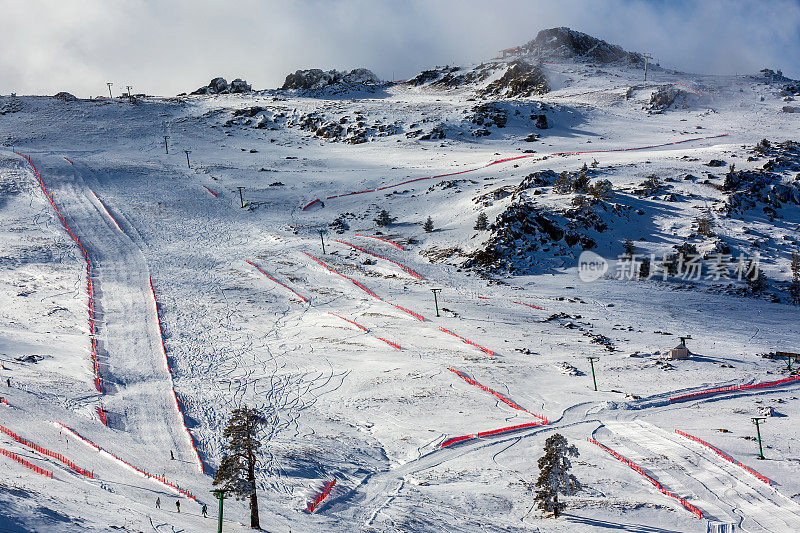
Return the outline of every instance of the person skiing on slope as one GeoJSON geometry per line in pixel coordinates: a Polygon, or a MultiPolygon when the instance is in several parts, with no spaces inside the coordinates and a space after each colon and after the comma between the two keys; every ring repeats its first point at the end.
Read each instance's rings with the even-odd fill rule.
{"type": "Polygon", "coordinates": [[[176,501],[177,514],[178,513],[180,513],[180,501],[176,501]]]}
{"type": "Polygon", "coordinates": [[[157,509],[160,509],[161,507],[160,497],[157,497],[157,499],[155,503],[157,509]]]}
{"type": "Polygon", "coordinates": [[[207,505],[205,504],[203,504],[202,509],[202,514],[204,518],[207,518],[207,505]]]}

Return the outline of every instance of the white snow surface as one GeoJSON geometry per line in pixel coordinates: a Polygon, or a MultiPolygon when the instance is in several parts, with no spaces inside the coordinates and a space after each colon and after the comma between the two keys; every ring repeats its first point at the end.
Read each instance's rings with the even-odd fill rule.
{"type": "MultiPolygon", "coordinates": [[[[759,357],[768,351],[798,351],[798,307],[664,282],[603,280],[582,284],[575,272],[578,249],[542,274],[489,280],[458,266],[465,256],[438,253],[456,247],[465,255],[479,248],[489,234],[472,229],[481,209],[493,220],[511,199],[481,205],[473,199],[501,186],[514,186],[534,170],[574,171],[596,159],[620,195],[653,173],[666,177],[715,172],[701,164],[716,158],[752,169],[746,148],[761,140],[798,140],[797,115],[782,113],[778,87],[755,78],[703,76],[653,69],[646,84],[634,67],[598,67],[566,61],[543,65],[555,89],[542,97],[500,102],[511,110],[508,126],[476,139],[462,120],[476,104],[473,87],[439,91],[396,84],[366,98],[307,98],[273,91],[205,97],[62,101],[47,97],[0,97],[0,142],[0,317],[0,425],[95,472],[92,480],[0,433],[0,446],[53,473],[50,480],[0,455],[0,531],[216,531],[217,504],[210,492],[213,472],[224,453],[223,427],[233,407],[260,406],[269,418],[258,476],[262,528],[271,531],[706,531],[706,523],[735,523],[742,531],[795,531],[800,528],[799,383],[670,403],[669,396],[714,387],[786,378],[785,362],[759,357]],[[526,484],[534,482],[545,439],[558,430],[580,449],[572,470],[586,489],[568,500],[566,515],[556,520],[539,515],[526,484]],[[401,134],[376,134],[362,145],[328,141],[281,122],[266,128],[224,124],[235,110],[255,106],[293,118],[310,112],[399,126],[401,134]],[[54,201],[87,251],[92,266],[102,395],[93,388],[85,262],[17,150],[31,157],[54,201]],[[537,155],[460,175],[333,199],[304,211],[301,207],[318,198],[473,168],[533,148],[537,155]],[[550,423],[440,447],[444,439],[538,420],[448,371],[450,366],[550,423]],[[683,107],[653,115],[642,109],[655,89],[678,81],[695,89],[683,107]],[[591,437],[630,459],[705,515],[699,520],[586,438],[591,437]],[[208,505],[210,518],[200,516],[200,505],[77,440],[56,421],[137,468],[174,482],[208,505]],[[674,432],[675,428],[697,436],[775,481],[773,487],[674,432]],[[545,157],[552,153],[648,146],[722,134],[728,136],[636,151],[545,157]],[[761,428],[766,459],[760,462],[751,419],[762,405],[777,411],[761,428]],[[659,355],[688,333],[692,359],[663,364],[659,355]],[[536,130],[523,111],[545,105],[552,129],[536,130]],[[405,133],[443,123],[446,139],[422,141],[405,133]],[[396,265],[333,241],[338,238],[405,265],[423,276],[418,280],[396,265]],[[335,489],[312,515],[306,503],[333,477],[335,489]],[[206,472],[201,473],[171,390],[173,385],[206,472]],[[311,254],[380,297],[323,268],[302,252],[311,254]],[[345,213],[349,229],[338,235],[327,225],[345,213]],[[383,229],[372,221],[383,208],[395,219],[383,229]],[[440,330],[440,326],[492,351],[493,356],[440,330]],[[377,235],[402,244],[405,251],[359,235],[377,235]],[[588,358],[595,355],[598,391],[593,390],[588,358]],[[611,351],[588,335],[605,335],[616,349],[611,351]],[[109,426],[101,424],[95,409],[104,405],[109,426]],[[264,276],[248,260],[308,301],[264,276]],[[436,226],[430,234],[421,229],[428,215],[436,226]],[[431,292],[441,287],[437,317],[431,292]],[[523,141],[530,132],[542,134],[538,142],[523,141]],[[450,187],[432,187],[451,179],[463,180],[450,187]],[[163,325],[165,362],[157,316],[163,325]],[[424,316],[421,322],[396,305],[424,316]],[[240,208],[239,186],[249,207],[240,208]],[[366,332],[332,314],[360,323],[366,332]],[[556,312],[571,316],[547,321],[556,312]]],[[[621,249],[621,240],[630,236],[646,252],[660,253],[684,241],[699,210],[719,199],[720,192],[692,181],[667,185],[682,194],[680,202],[636,199],[645,218],[616,226],[599,242],[605,253],[621,249]]],[[[747,223],[768,259],[762,266],[771,279],[785,280],[799,217],[795,205],[774,220],[755,216],[747,223]]],[[[225,531],[249,531],[247,502],[225,502],[225,531]]],[[[719,219],[719,235],[744,237],[739,219],[719,219]]],[[[538,202],[554,209],[568,201],[548,192],[538,202]]]]}

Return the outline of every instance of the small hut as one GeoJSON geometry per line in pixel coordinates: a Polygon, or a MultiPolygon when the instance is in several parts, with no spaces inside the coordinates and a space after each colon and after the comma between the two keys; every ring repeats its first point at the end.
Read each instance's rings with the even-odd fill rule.
{"type": "Polygon", "coordinates": [[[668,356],[669,359],[690,359],[690,353],[686,346],[685,347],[685,342],[682,341],[679,345],[669,351],[668,356]]]}

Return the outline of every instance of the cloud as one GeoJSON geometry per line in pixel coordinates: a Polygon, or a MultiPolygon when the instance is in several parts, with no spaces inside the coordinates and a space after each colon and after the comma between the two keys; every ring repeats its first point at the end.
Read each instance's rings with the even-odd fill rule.
{"type": "Polygon", "coordinates": [[[650,52],[664,65],[696,72],[721,73],[754,72],[763,67],[782,68],[785,74],[800,78],[800,1],[778,0],[765,4],[740,0],[676,1],[613,0],[601,3],[584,0],[553,2],[546,1],[408,0],[273,1],[241,0],[226,2],[201,0],[30,0],[0,4],[0,92],[50,94],[64,89],[81,96],[104,94],[106,81],[114,82],[117,95],[127,83],[137,92],[168,95],[197,88],[214,76],[243,77],[259,89],[279,86],[286,74],[300,68],[372,68],[381,78],[406,78],[429,66],[484,60],[500,49],[529,41],[541,29],[554,26],[569,26],[633,50],[650,52]]]}

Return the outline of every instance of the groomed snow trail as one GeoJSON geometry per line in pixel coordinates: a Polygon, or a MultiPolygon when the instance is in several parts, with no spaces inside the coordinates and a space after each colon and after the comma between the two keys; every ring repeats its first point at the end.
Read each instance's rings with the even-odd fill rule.
{"type": "Polygon", "coordinates": [[[610,422],[605,426],[623,441],[634,459],[648,469],[673,490],[679,491],[706,514],[719,521],[737,523],[742,531],[761,532],[800,531],[800,506],[753,476],[698,445],[679,436],[642,421],[610,422]]]}
{"type": "Polygon", "coordinates": [[[32,156],[51,196],[74,232],[79,235],[92,264],[97,314],[97,335],[100,372],[105,390],[103,400],[110,428],[127,431],[147,448],[159,466],[168,461],[171,449],[181,463],[194,464],[197,460],[172,397],[172,379],[165,365],[156,311],[150,289],[149,272],[144,256],[131,239],[121,232],[80,176],[80,164],[71,165],[59,157],[32,156]]]}

